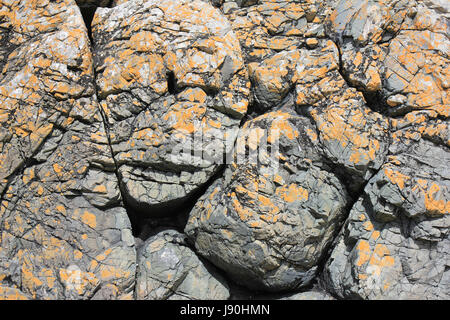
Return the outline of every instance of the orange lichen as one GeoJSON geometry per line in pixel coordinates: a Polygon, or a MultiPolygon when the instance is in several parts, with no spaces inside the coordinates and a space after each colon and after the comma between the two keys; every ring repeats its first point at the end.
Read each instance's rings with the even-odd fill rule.
{"type": "Polygon", "coordinates": [[[90,227],[92,228],[96,228],[97,224],[96,219],[96,215],[91,213],[90,212],[86,210],[81,216],[81,221],[86,224],[90,227]]]}
{"type": "Polygon", "coordinates": [[[285,202],[291,203],[295,201],[307,201],[309,195],[307,190],[295,184],[290,184],[289,186],[285,185],[281,187],[277,188],[275,193],[281,197],[285,202]]]}
{"type": "Polygon", "coordinates": [[[405,185],[406,182],[410,180],[410,177],[397,171],[390,168],[385,168],[384,171],[385,176],[389,179],[391,183],[396,184],[400,189],[404,189],[405,185]]]}

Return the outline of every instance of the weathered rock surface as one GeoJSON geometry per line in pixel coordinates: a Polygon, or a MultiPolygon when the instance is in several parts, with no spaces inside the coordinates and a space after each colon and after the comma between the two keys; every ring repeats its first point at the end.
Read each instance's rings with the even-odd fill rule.
{"type": "Polygon", "coordinates": [[[139,254],[138,261],[138,268],[136,284],[136,299],[143,299],[157,300],[174,299],[203,300],[218,299],[223,300],[229,298],[229,290],[224,280],[214,271],[213,267],[200,260],[196,254],[187,246],[185,236],[173,230],[165,230],[149,238],[145,243],[139,254]]]}
{"type": "MultiPolygon", "coordinates": [[[[450,205],[449,196],[450,184],[448,166],[450,155],[447,148],[438,140],[430,141],[429,131],[434,121],[426,121],[430,111],[410,112],[404,121],[394,121],[396,130],[389,159],[367,185],[362,196],[351,210],[347,225],[340,237],[326,268],[326,274],[331,287],[340,297],[347,297],[405,299],[448,299],[450,293],[449,270],[449,249],[450,205]],[[428,128],[423,130],[426,123],[428,128]]],[[[433,136],[445,135],[444,140],[448,143],[448,122],[438,120],[434,127],[433,136]]]]}
{"type": "Polygon", "coordinates": [[[291,289],[308,284],[314,277],[318,262],[332,239],[334,231],[343,217],[348,199],[346,189],[329,166],[325,164],[318,150],[318,139],[313,126],[307,118],[296,115],[293,111],[280,110],[263,115],[246,123],[240,132],[233,161],[226,170],[223,178],[214,182],[192,211],[185,232],[194,242],[198,252],[227,273],[237,282],[252,288],[273,291],[291,289]],[[240,159],[245,153],[245,147],[260,153],[257,159],[240,159]],[[279,162],[279,168],[272,167],[279,162]]]}
{"type": "Polygon", "coordinates": [[[117,179],[113,171],[114,167],[95,94],[92,61],[86,30],[78,7],[71,1],[1,1],[0,5],[2,52],[1,58],[0,95],[1,146],[0,165],[1,188],[0,225],[0,285],[7,291],[6,295],[17,294],[39,299],[86,299],[110,285],[116,289],[117,297],[125,297],[133,293],[135,266],[135,248],[128,218],[121,204],[117,179]]]}
{"type": "Polygon", "coordinates": [[[450,299],[450,155],[449,104],[450,62],[450,8],[448,1],[436,0],[161,0],[0,0],[0,300],[37,299],[230,299],[267,297],[274,299],[450,299]]]}
{"type": "Polygon", "coordinates": [[[391,145],[385,162],[378,172],[368,183],[363,194],[354,206],[325,269],[325,276],[331,289],[341,297],[356,297],[368,299],[448,299],[450,291],[449,272],[449,221],[450,203],[449,164],[448,92],[449,68],[448,7],[438,1],[387,1],[342,1],[331,16],[329,26],[332,34],[342,50],[343,71],[350,82],[364,92],[367,97],[378,99],[374,106],[387,114],[398,116],[390,119],[391,145]],[[370,13],[371,19],[364,19],[370,13]]]}
{"type": "Polygon", "coordinates": [[[127,203],[136,209],[147,214],[169,213],[172,208],[186,199],[216,173],[220,166],[224,154],[230,152],[238,131],[240,120],[246,113],[250,85],[238,42],[233,33],[228,22],[219,10],[202,1],[166,1],[131,1],[113,8],[98,8],[93,23],[95,65],[101,105],[106,115],[112,148],[127,203]],[[225,136],[228,143],[222,145],[218,151],[211,151],[211,139],[218,135],[225,136]],[[191,157],[179,152],[180,147],[195,151],[195,155],[191,157]],[[217,152],[208,159],[205,155],[217,152]]]}
{"type": "Polygon", "coordinates": [[[333,297],[326,293],[317,291],[306,291],[308,292],[304,292],[298,293],[288,296],[281,298],[281,300],[335,300],[333,297]]]}
{"type": "Polygon", "coordinates": [[[385,158],[389,141],[389,122],[384,116],[371,110],[366,104],[363,95],[353,88],[349,87],[339,72],[339,58],[336,46],[329,40],[319,41],[318,47],[314,49],[300,49],[280,52],[256,65],[251,64],[250,73],[254,86],[255,101],[262,101],[269,106],[273,107],[277,105],[275,101],[280,101],[313,119],[321,146],[321,152],[343,172],[349,182],[352,190],[356,190],[379,169],[385,158]]]}
{"type": "MultiPolygon", "coordinates": [[[[383,116],[371,110],[367,105],[362,94],[347,84],[341,73],[341,61],[339,49],[334,42],[327,38],[324,29],[326,18],[332,12],[337,1],[274,1],[266,0],[251,6],[245,4],[228,12],[227,16],[242,46],[252,84],[252,96],[257,110],[266,111],[284,105],[290,105],[302,114],[306,114],[314,119],[322,146],[322,152],[343,171],[350,184],[350,189],[356,191],[379,169],[385,158],[389,141],[388,120],[383,116]]],[[[222,9],[228,3],[236,2],[224,2],[222,9]]]]}
{"type": "Polygon", "coordinates": [[[403,114],[412,110],[431,109],[446,117],[449,117],[449,99],[448,94],[450,73],[449,64],[450,41],[448,37],[448,22],[450,11],[450,6],[440,1],[367,1],[354,0],[340,2],[329,19],[329,34],[342,48],[343,71],[351,83],[368,93],[378,93],[387,112],[392,115],[403,114]]]}

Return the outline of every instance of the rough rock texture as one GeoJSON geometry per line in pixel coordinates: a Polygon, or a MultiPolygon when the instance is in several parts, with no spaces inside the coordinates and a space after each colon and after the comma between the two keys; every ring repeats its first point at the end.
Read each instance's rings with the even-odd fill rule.
{"type": "Polygon", "coordinates": [[[334,300],[334,298],[330,295],[326,293],[317,291],[308,291],[300,293],[299,293],[288,296],[281,298],[281,300],[334,300]]]}
{"type": "Polygon", "coordinates": [[[450,47],[450,6],[446,0],[89,0],[0,0],[0,300],[37,299],[230,299],[268,297],[272,299],[450,299],[450,132],[449,127],[450,47]]]}
{"type": "MultiPolygon", "coordinates": [[[[255,102],[255,109],[265,111],[283,105],[290,105],[296,108],[298,112],[313,118],[316,124],[323,151],[331,161],[340,167],[350,182],[351,191],[357,191],[383,163],[387,150],[389,139],[387,119],[381,115],[372,111],[365,102],[362,94],[347,84],[341,73],[341,59],[339,49],[325,34],[324,29],[326,18],[332,11],[337,1],[277,1],[265,0],[251,6],[240,4],[244,7],[230,10],[227,15],[243,49],[252,85],[252,96],[255,102]]],[[[222,9],[229,3],[236,2],[224,2],[222,9]]]]}
{"type": "Polygon", "coordinates": [[[229,298],[229,290],[223,279],[214,272],[211,266],[200,260],[196,254],[186,244],[185,236],[173,230],[162,231],[148,239],[140,251],[138,259],[138,268],[136,284],[136,299],[143,299],[157,300],[173,299],[177,300],[184,299],[195,300],[218,299],[223,300],[229,298]]]}
{"type": "Polygon", "coordinates": [[[131,233],[129,220],[121,203],[114,167],[95,94],[92,61],[86,30],[78,7],[71,1],[1,1],[0,6],[1,35],[2,45],[0,87],[0,143],[2,151],[0,155],[1,202],[0,211],[0,286],[17,288],[29,297],[41,299],[87,299],[109,287],[115,288],[117,298],[132,294],[134,286],[135,258],[134,240],[131,233]]]}
{"type": "Polygon", "coordinates": [[[240,132],[233,162],[226,170],[223,178],[216,181],[199,201],[191,213],[185,232],[191,238],[200,254],[228,273],[237,282],[253,288],[274,291],[294,288],[308,284],[314,277],[318,262],[332,238],[339,221],[343,216],[348,199],[346,189],[322,158],[317,150],[318,138],[309,119],[297,115],[293,112],[279,110],[262,115],[246,123],[240,132]],[[249,160],[241,162],[239,151],[245,147],[248,139],[248,148],[257,148],[266,143],[267,147],[261,148],[258,161],[249,160]],[[279,162],[280,167],[273,170],[271,166],[279,162]],[[273,150],[279,142],[279,150],[273,150]]]}
{"type": "Polygon", "coordinates": [[[392,155],[377,174],[369,182],[362,196],[352,209],[346,226],[326,267],[326,275],[333,291],[341,297],[348,297],[406,299],[437,298],[448,299],[450,294],[449,251],[450,203],[449,199],[450,181],[448,164],[450,160],[450,154],[440,136],[448,143],[448,121],[427,121],[430,111],[412,112],[402,121],[394,121],[395,126],[394,141],[390,149],[392,155]],[[429,133],[437,139],[430,140],[429,133]]]}
{"type": "Polygon", "coordinates": [[[186,199],[216,173],[220,166],[224,154],[230,152],[238,131],[240,120],[246,113],[250,85],[238,42],[224,16],[216,9],[202,1],[132,1],[113,8],[98,8],[93,23],[96,79],[102,106],[107,118],[111,144],[126,201],[134,208],[146,214],[168,214],[172,207],[186,199]],[[227,135],[227,143],[208,159],[205,155],[211,152],[210,139],[218,135],[227,135]],[[177,154],[174,149],[189,146],[196,152],[192,158],[182,154],[177,154]]]}
{"type": "Polygon", "coordinates": [[[300,114],[304,114],[313,119],[320,143],[322,153],[342,171],[352,190],[356,190],[378,170],[383,162],[386,155],[389,138],[388,130],[389,126],[388,120],[380,114],[372,111],[366,104],[363,95],[353,88],[349,87],[339,72],[339,57],[336,46],[329,40],[319,41],[318,47],[314,49],[299,49],[280,52],[258,64],[250,64],[250,73],[254,86],[255,101],[261,101],[273,107],[277,104],[273,101],[283,101],[283,105],[288,105],[297,110],[300,114]]]}
{"type": "Polygon", "coordinates": [[[342,46],[343,71],[351,82],[370,97],[376,97],[378,108],[391,115],[404,115],[390,120],[391,142],[387,159],[379,171],[368,183],[363,194],[352,209],[346,225],[326,266],[325,275],[333,291],[341,297],[420,299],[449,298],[450,291],[449,272],[449,223],[450,201],[449,150],[448,91],[449,71],[448,6],[438,1],[389,1],[381,6],[381,1],[363,1],[357,6],[355,1],[341,2],[330,18],[330,25],[342,46]],[[371,12],[372,19],[365,21],[366,12],[371,12]]]}
{"type": "Polygon", "coordinates": [[[352,84],[370,94],[375,94],[383,100],[378,102],[392,115],[403,114],[412,110],[430,109],[445,117],[449,116],[449,99],[448,95],[450,71],[449,64],[450,41],[448,37],[448,24],[450,5],[446,2],[434,0],[424,1],[367,1],[353,0],[351,1],[341,1],[329,19],[329,34],[341,47],[344,73],[352,84]]]}

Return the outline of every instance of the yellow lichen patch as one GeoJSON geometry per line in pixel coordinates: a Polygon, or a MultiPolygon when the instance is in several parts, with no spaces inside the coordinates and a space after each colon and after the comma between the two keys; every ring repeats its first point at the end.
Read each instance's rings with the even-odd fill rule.
{"type": "Polygon", "coordinates": [[[50,261],[56,261],[60,259],[67,260],[71,257],[70,250],[68,250],[67,246],[64,241],[54,237],[44,237],[42,241],[43,247],[42,256],[45,260],[50,261]]]}
{"type": "Polygon", "coordinates": [[[298,137],[299,133],[296,128],[295,129],[289,121],[292,116],[288,113],[280,111],[273,112],[267,113],[259,117],[261,119],[271,119],[271,125],[269,129],[267,140],[268,143],[273,143],[282,136],[284,136],[291,140],[298,137]]]}
{"type": "Polygon", "coordinates": [[[56,277],[53,270],[48,268],[43,268],[39,273],[39,277],[44,280],[48,287],[53,289],[56,281],[56,277]]]}
{"type": "Polygon", "coordinates": [[[357,249],[358,259],[356,263],[357,266],[361,266],[368,262],[370,258],[371,251],[369,243],[365,240],[360,240],[356,248],[357,249]]]}
{"type": "Polygon", "coordinates": [[[376,245],[370,258],[369,265],[380,267],[376,270],[378,270],[378,276],[384,266],[385,267],[389,267],[393,266],[395,262],[394,257],[390,255],[390,252],[386,246],[382,244],[376,244],[376,245]]]}
{"type": "Polygon", "coordinates": [[[270,215],[274,215],[280,212],[280,209],[274,204],[270,198],[260,194],[259,193],[257,197],[258,203],[258,208],[259,206],[261,212],[265,212],[269,214],[270,215]]]}
{"type": "Polygon", "coordinates": [[[59,269],[59,277],[61,281],[65,286],[67,290],[74,291],[78,293],[79,295],[83,295],[88,289],[93,289],[97,285],[99,281],[92,272],[87,272],[82,270],[75,266],[70,266],[67,268],[63,268],[59,269]]]}
{"type": "Polygon", "coordinates": [[[109,280],[114,279],[126,278],[130,276],[130,272],[117,267],[105,265],[101,265],[100,275],[101,279],[105,281],[109,280]]]}
{"type": "Polygon", "coordinates": [[[22,181],[26,184],[27,184],[32,180],[34,179],[35,175],[35,173],[34,168],[28,168],[30,169],[26,169],[22,177],[22,181]]]}
{"type": "Polygon", "coordinates": [[[373,225],[370,221],[366,221],[363,225],[364,229],[367,231],[372,231],[374,229],[373,225]]]}
{"type": "Polygon", "coordinates": [[[95,259],[98,261],[102,261],[106,259],[107,256],[111,254],[112,250],[111,248],[110,248],[106,250],[102,253],[98,255],[97,255],[95,259]]]}
{"type": "Polygon", "coordinates": [[[385,176],[389,179],[391,183],[396,184],[400,189],[404,189],[405,185],[406,182],[410,180],[410,177],[390,168],[385,168],[384,171],[385,176]]]}
{"type": "Polygon", "coordinates": [[[191,102],[204,103],[207,97],[207,94],[200,88],[189,88],[180,93],[178,98],[185,99],[191,102]]]}
{"type": "Polygon", "coordinates": [[[252,210],[248,208],[243,207],[242,205],[237,198],[235,192],[232,192],[231,195],[231,202],[234,209],[238,215],[241,220],[242,221],[246,221],[253,216],[254,216],[255,212],[252,210]]]}
{"type": "Polygon", "coordinates": [[[286,202],[291,203],[295,201],[307,201],[309,196],[308,190],[305,189],[295,184],[290,184],[289,186],[285,185],[281,187],[277,188],[275,193],[279,196],[286,202]]]}
{"type": "Polygon", "coordinates": [[[371,238],[374,240],[377,240],[378,239],[380,235],[380,231],[374,230],[371,234],[371,238]]]}
{"type": "Polygon", "coordinates": [[[78,250],[74,250],[73,254],[74,258],[74,259],[78,260],[82,258],[83,254],[82,252],[78,250]]]}
{"type": "Polygon", "coordinates": [[[23,272],[21,273],[22,279],[22,288],[26,288],[28,292],[32,292],[34,297],[37,288],[38,288],[43,285],[43,282],[37,277],[33,274],[33,267],[29,261],[24,261],[22,265],[21,271],[23,272]]]}
{"type": "Polygon", "coordinates": [[[379,74],[375,68],[370,68],[367,70],[367,74],[369,78],[369,80],[366,86],[367,88],[367,90],[374,92],[381,89],[382,82],[379,74]]]}
{"type": "Polygon", "coordinates": [[[86,210],[81,216],[81,221],[86,224],[90,227],[94,229],[96,228],[97,224],[96,219],[96,215],[91,213],[90,212],[86,210]]]}
{"type": "Polygon", "coordinates": [[[17,289],[8,287],[0,286],[0,300],[29,300],[29,298],[17,289]]]}
{"type": "Polygon", "coordinates": [[[105,185],[99,185],[95,186],[93,190],[94,192],[103,193],[107,193],[107,190],[105,185]]]}
{"type": "Polygon", "coordinates": [[[391,267],[395,266],[395,260],[386,245],[379,243],[372,249],[368,241],[364,240],[360,240],[356,248],[358,256],[358,258],[356,262],[356,266],[359,267],[365,265],[365,273],[360,274],[359,280],[365,280],[369,277],[374,277],[378,278],[384,268],[391,267]]]}
{"type": "Polygon", "coordinates": [[[369,277],[365,274],[358,274],[358,279],[361,280],[365,280],[369,277]]]}
{"type": "Polygon", "coordinates": [[[54,163],[52,166],[55,173],[59,176],[62,174],[64,168],[59,164],[58,163],[54,163]]]}
{"type": "Polygon", "coordinates": [[[192,103],[188,105],[182,104],[176,104],[172,106],[168,113],[162,117],[164,120],[170,122],[172,128],[182,133],[187,134],[191,134],[197,129],[199,129],[195,127],[195,120],[203,117],[206,112],[206,108],[204,105],[196,103],[192,103]]]}
{"type": "Polygon", "coordinates": [[[159,39],[156,39],[152,32],[146,31],[141,31],[137,33],[135,33],[130,37],[129,41],[132,48],[139,52],[150,52],[154,51],[161,42],[159,39]]]}
{"type": "Polygon", "coordinates": [[[450,213],[450,201],[448,201],[444,198],[436,199],[436,195],[440,192],[441,188],[437,183],[433,183],[427,188],[421,188],[422,192],[423,192],[424,196],[425,207],[428,213],[432,215],[435,214],[441,215],[450,213]]]}

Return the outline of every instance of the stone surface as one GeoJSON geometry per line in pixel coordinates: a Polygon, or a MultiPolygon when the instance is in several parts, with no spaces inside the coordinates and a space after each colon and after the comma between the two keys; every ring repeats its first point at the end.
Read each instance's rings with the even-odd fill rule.
{"type": "Polygon", "coordinates": [[[449,12],[448,5],[435,1],[341,1],[330,17],[327,27],[342,52],[343,72],[348,81],[364,93],[374,108],[396,118],[389,118],[391,141],[386,159],[380,169],[371,179],[353,208],[325,269],[325,278],[330,289],[340,297],[372,299],[448,299],[450,285],[449,278],[449,216],[450,208],[449,159],[448,96],[449,64],[448,51],[449,41],[447,36],[449,12]],[[372,19],[365,19],[369,12],[372,19]]]}
{"type": "Polygon", "coordinates": [[[446,117],[449,115],[449,99],[448,95],[450,72],[449,62],[450,42],[448,35],[448,20],[450,16],[449,4],[438,1],[371,1],[352,0],[340,2],[329,19],[328,32],[340,46],[342,51],[343,70],[352,84],[369,93],[378,93],[388,113],[394,115],[403,114],[412,110],[428,109],[433,110],[446,117]]]}
{"type": "Polygon", "coordinates": [[[325,164],[318,150],[318,139],[313,126],[307,118],[296,115],[292,110],[286,109],[267,113],[246,123],[240,132],[233,161],[227,168],[222,179],[215,181],[197,203],[190,215],[185,231],[194,243],[198,252],[224,271],[237,282],[251,288],[272,291],[292,289],[308,284],[314,277],[318,264],[343,216],[348,199],[346,189],[329,166],[325,164]],[[245,148],[257,150],[257,159],[240,158],[245,154],[245,148]]]}
{"type": "Polygon", "coordinates": [[[229,290],[223,278],[214,271],[213,267],[198,258],[194,251],[187,246],[185,236],[173,230],[166,230],[158,233],[147,240],[140,252],[138,258],[138,268],[136,284],[136,299],[161,300],[171,299],[180,300],[207,300],[216,299],[223,300],[229,298],[229,290]]]}
{"type": "Polygon", "coordinates": [[[435,111],[410,112],[402,121],[394,121],[393,145],[389,148],[391,155],[378,173],[370,180],[361,197],[351,210],[347,223],[327,264],[325,273],[331,287],[340,297],[358,297],[368,299],[448,299],[450,291],[449,268],[450,186],[450,179],[448,168],[450,157],[448,150],[448,121],[430,121],[428,116],[435,111]]]}
{"type": "Polygon", "coordinates": [[[389,121],[382,115],[373,111],[368,107],[362,94],[353,88],[349,87],[339,72],[339,60],[338,49],[331,40],[320,40],[319,47],[312,49],[299,49],[280,52],[258,64],[250,64],[250,76],[254,85],[253,90],[256,101],[265,106],[273,108],[277,106],[277,101],[296,109],[300,113],[312,118],[315,124],[322,151],[331,162],[340,168],[350,182],[352,190],[356,190],[378,170],[385,159],[389,142],[389,121]]]}
{"type": "Polygon", "coordinates": [[[132,294],[134,286],[135,258],[134,240],[131,234],[130,223],[121,202],[116,175],[95,93],[92,60],[85,26],[79,10],[72,1],[2,1],[0,5],[1,35],[2,43],[0,87],[0,143],[2,152],[0,158],[1,197],[0,214],[0,285],[7,291],[6,295],[16,294],[38,299],[88,299],[108,285],[117,288],[117,298],[132,294]]]}
{"type": "Polygon", "coordinates": [[[39,299],[285,299],[297,300],[358,299],[450,299],[450,214],[449,46],[450,4],[441,0],[55,0],[0,0],[0,300],[39,299]]]}
{"type": "Polygon", "coordinates": [[[326,293],[317,291],[308,291],[306,292],[298,293],[281,298],[280,300],[320,300],[318,301],[327,300],[335,300],[333,297],[326,293]]]}
{"type": "Polygon", "coordinates": [[[149,214],[167,214],[189,197],[220,169],[223,155],[230,152],[237,134],[240,120],[246,113],[250,85],[238,42],[233,33],[228,22],[219,10],[202,1],[166,1],[131,1],[113,8],[98,8],[93,23],[95,65],[100,102],[107,119],[111,144],[127,203],[137,210],[149,214]],[[210,140],[218,135],[225,136],[228,142],[221,145],[216,154],[207,159],[204,154],[213,153],[210,140]],[[180,147],[189,149],[189,154],[179,152],[180,147]],[[196,153],[190,157],[191,150],[196,153]]]}

